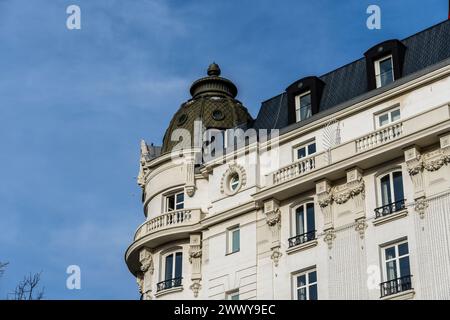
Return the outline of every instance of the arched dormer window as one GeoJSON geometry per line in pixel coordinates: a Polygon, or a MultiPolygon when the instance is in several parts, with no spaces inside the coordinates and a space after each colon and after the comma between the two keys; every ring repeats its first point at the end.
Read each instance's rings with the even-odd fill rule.
{"type": "Polygon", "coordinates": [[[288,102],[288,120],[289,124],[306,120],[315,114],[319,112],[320,102],[324,85],[324,82],[315,76],[311,76],[299,80],[290,85],[286,90],[288,102]]]}
{"type": "Polygon", "coordinates": [[[368,84],[368,89],[371,90],[384,86],[402,77],[404,57],[406,47],[398,40],[387,40],[371,48],[365,52],[367,78],[368,84]]]}
{"type": "Polygon", "coordinates": [[[399,211],[405,208],[405,203],[403,181],[403,177],[401,169],[396,169],[386,173],[384,173],[377,177],[378,201],[379,207],[375,209],[375,214],[377,218],[391,214],[399,211]]]}

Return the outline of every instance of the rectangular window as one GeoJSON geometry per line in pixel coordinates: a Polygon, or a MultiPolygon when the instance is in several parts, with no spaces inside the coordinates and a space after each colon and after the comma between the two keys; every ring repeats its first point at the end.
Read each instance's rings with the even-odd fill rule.
{"type": "Polygon", "coordinates": [[[405,240],[400,242],[382,247],[383,269],[383,276],[384,282],[381,283],[380,288],[382,297],[412,289],[411,276],[408,242],[405,240]]]}
{"type": "Polygon", "coordinates": [[[395,109],[384,112],[376,116],[376,121],[377,127],[382,127],[390,124],[399,120],[400,120],[400,110],[399,108],[395,108],[395,109]]]}
{"type": "Polygon", "coordinates": [[[239,290],[234,290],[234,291],[227,293],[226,296],[227,300],[240,300],[239,294],[239,290]]]}
{"type": "Polygon", "coordinates": [[[311,98],[311,94],[308,90],[308,92],[295,96],[295,100],[296,120],[298,122],[304,120],[312,116],[311,98]]]}
{"type": "Polygon", "coordinates": [[[378,88],[388,84],[394,81],[394,77],[393,66],[392,55],[385,57],[376,61],[375,62],[376,87],[378,88]]]}
{"type": "Polygon", "coordinates": [[[167,255],[165,258],[165,275],[164,280],[169,280],[174,279],[181,278],[182,274],[182,252],[177,252],[167,255]]]}
{"type": "Polygon", "coordinates": [[[184,207],[184,192],[177,192],[179,193],[174,193],[166,196],[165,199],[166,199],[165,204],[165,210],[166,212],[183,209],[184,207]]]}
{"type": "Polygon", "coordinates": [[[227,253],[229,254],[234,253],[240,251],[240,231],[239,227],[235,227],[228,229],[228,234],[227,236],[228,240],[228,244],[227,253]]]}
{"type": "Polygon", "coordinates": [[[298,160],[302,158],[307,157],[315,153],[316,153],[316,145],[315,141],[308,143],[295,148],[294,151],[295,156],[295,160],[298,160]]]}
{"type": "Polygon", "coordinates": [[[317,273],[315,269],[306,271],[293,275],[294,297],[297,300],[318,300],[317,285],[317,273]]]}

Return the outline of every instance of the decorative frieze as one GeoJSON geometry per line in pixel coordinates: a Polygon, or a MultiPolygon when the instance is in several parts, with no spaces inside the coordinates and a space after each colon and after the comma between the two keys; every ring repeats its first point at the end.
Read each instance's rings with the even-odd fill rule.
{"type": "Polygon", "coordinates": [[[192,283],[190,287],[194,294],[194,297],[198,297],[199,290],[201,289],[201,282],[202,276],[201,271],[202,257],[201,234],[191,234],[190,237],[189,258],[189,261],[192,265],[191,272],[191,279],[192,283]]]}
{"type": "Polygon", "coordinates": [[[324,218],[324,228],[325,230],[333,227],[332,207],[333,197],[331,190],[331,186],[330,181],[325,179],[320,181],[316,183],[316,193],[319,205],[321,208],[324,218]]]}
{"type": "Polygon", "coordinates": [[[274,265],[276,268],[279,264],[279,261],[282,255],[281,251],[279,246],[275,246],[277,247],[272,248],[272,252],[271,256],[270,256],[274,263],[274,265]]]}
{"type": "Polygon", "coordinates": [[[420,218],[423,219],[425,216],[425,211],[428,206],[428,202],[424,196],[423,198],[417,199],[416,199],[414,207],[416,212],[418,213],[420,218]]]}
{"type": "Polygon", "coordinates": [[[272,246],[271,247],[272,252],[271,257],[273,261],[275,266],[278,266],[279,260],[282,254],[280,250],[281,244],[280,240],[281,218],[281,211],[279,207],[279,202],[273,199],[264,202],[264,208],[263,206],[264,213],[266,217],[266,222],[270,229],[272,234],[271,241],[272,246]]]}
{"type": "Polygon", "coordinates": [[[414,188],[414,199],[425,197],[425,193],[423,179],[423,169],[424,167],[422,157],[419,150],[418,146],[412,146],[404,150],[404,154],[405,160],[407,166],[407,170],[411,178],[414,188]]]}
{"type": "Polygon", "coordinates": [[[152,300],[152,279],[154,271],[154,265],[152,255],[150,249],[144,247],[140,250],[139,255],[139,261],[141,265],[140,271],[137,276],[137,282],[139,286],[140,292],[142,295],[144,300],[152,300]]]}

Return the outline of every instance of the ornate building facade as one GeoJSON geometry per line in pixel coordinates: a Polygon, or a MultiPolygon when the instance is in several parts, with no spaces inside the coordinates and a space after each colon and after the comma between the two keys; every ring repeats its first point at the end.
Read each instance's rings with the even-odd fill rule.
{"type": "Polygon", "coordinates": [[[161,148],[142,142],[138,183],[141,187],[145,221],[139,226],[124,256],[129,269],[136,278],[143,299],[450,299],[450,21],[445,21],[403,40],[388,40],[367,50],[362,58],[320,77],[312,76],[297,80],[282,93],[262,103],[258,116],[254,120],[237,98],[238,90],[232,82],[222,77],[218,64],[209,65],[207,76],[194,82],[191,87],[192,99],[182,104],[170,123],[161,148]]]}

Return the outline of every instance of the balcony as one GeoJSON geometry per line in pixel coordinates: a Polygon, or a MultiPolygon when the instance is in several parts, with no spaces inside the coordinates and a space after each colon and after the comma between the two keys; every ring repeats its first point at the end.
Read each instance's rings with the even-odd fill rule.
{"type": "Polygon", "coordinates": [[[387,281],[380,284],[381,295],[381,299],[382,298],[394,295],[412,290],[412,288],[411,275],[407,275],[402,277],[387,281]]]}
{"type": "Polygon", "coordinates": [[[316,230],[298,235],[295,236],[288,239],[289,244],[289,248],[299,245],[303,244],[309,241],[315,240],[316,236],[316,230]]]}
{"type": "Polygon", "coordinates": [[[405,203],[405,198],[401,200],[397,201],[383,206],[375,209],[375,218],[380,218],[405,209],[406,208],[405,203]]]}
{"type": "Polygon", "coordinates": [[[404,123],[400,122],[384,128],[380,129],[360,138],[355,141],[356,145],[356,152],[360,152],[371,149],[397,139],[403,135],[403,124],[404,123]]]}
{"type": "Polygon", "coordinates": [[[256,201],[262,201],[272,198],[279,200],[284,200],[315,187],[315,182],[322,179],[337,180],[345,178],[345,170],[351,167],[357,166],[364,170],[388,161],[404,156],[403,148],[414,144],[420,147],[424,147],[437,142],[437,137],[448,130],[450,123],[450,104],[444,104],[419,114],[414,115],[401,121],[345,142],[329,150],[296,161],[266,175],[266,185],[253,195],[256,201]]]}
{"type": "Polygon", "coordinates": [[[313,155],[302,159],[287,166],[281,168],[275,172],[274,172],[272,176],[273,184],[279,184],[283,182],[294,178],[304,174],[313,170],[316,168],[316,158],[319,155],[313,155]]]}
{"type": "Polygon", "coordinates": [[[179,278],[175,278],[162,281],[158,283],[157,284],[157,292],[158,292],[169,289],[180,287],[182,286],[182,277],[177,277],[179,278]]]}
{"type": "Polygon", "coordinates": [[[141,225],[137,230],[135,234],[134,239],[136,241],[148,235],[157,233],[157,232],[178,227],[189,226],[200,222],[201,216],[201,209],[183,209],[165,213],[148,220],[141,225]]]}

